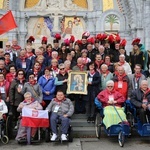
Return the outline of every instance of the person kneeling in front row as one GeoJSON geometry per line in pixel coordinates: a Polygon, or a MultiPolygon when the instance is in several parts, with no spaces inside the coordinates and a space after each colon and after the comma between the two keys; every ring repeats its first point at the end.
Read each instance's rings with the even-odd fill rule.
{"type": "Polygon", "coordinates": [[[70,99],[66,98],[65,97],[64,93],[61,91],[57,91],[56,98],[52,99],[51,103],[47,106],[46,110],[47,110],[52,113],[51,114],[50,119],[51,129],[53,133],[52,138],[51,136],[51,141],[55,141],[57,138],[57,124],[58,118],[61,122],[62,127],[61,130],[62,130],[61,139],[62,141],[66,141],[67,140],[67,136],[66,135],[68,131],[70,123],[70,121],[69,117],[71,117],[72,116],[74,112],[74,108],[73,104],[70,99]]]}

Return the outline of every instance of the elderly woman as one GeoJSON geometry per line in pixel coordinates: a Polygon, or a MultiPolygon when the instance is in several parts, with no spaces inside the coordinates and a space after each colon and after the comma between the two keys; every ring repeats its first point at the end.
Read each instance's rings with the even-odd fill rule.
{"type": "MultiPolygon", "coordinates": [[[[35,100],[32,98],[32,94],[30,92],[26,92],[24,95],[25,100],[19,104],[18,109],[17,107],[17,111],[21,113],[23,108],[25,107],[27,108],[39,110],[42,110],[42,107],[39,102],[35,100]]],[[[16,138],[17,141],[19,141],[23,139],[26,139],[27,133],[27,128],[22,126],[22,120],[20,120],[19,128],[16,138]]],[[[33,139],[36,132],[37,129],[36,128],[32,128],[31,131],[31,136],[33,139]]]]}
{"type": "Polygon", "coordinates": [[[39,102],[40,103],[42,103],[43,97],[41,86],[40,87],[39,82],[38,84],[36,79],[35,81],[35,76],[32,72],[29,76],[28,81],[30,81],[25,83],[23,88],[22,89],[21,93],[23,94],[27,92],[30,92],[32,94],[32,98],[33,98],[39,102]]]}
{"type": "Polygon", "coordinates": [[[107,130],[111,125],[114,125],[119,123],[123,121],[126,121],[126,116],[122,107],[122,106],[125,101],[125,100],[124,96],[120,93],[116,91],[115,92],[114,86],[114,82],[112,80],[108,80],[110,81],[107,81],[106,85],[106,89],[99,93],[97,97],[98,99],[102,104],[104,111],[104,117],[103,122],[105,125],[107,130]],[[122,121],[119,116],[120,114],[120,117],[121,115],[122,121]],[[117,110],[119,112],[117,113],[117,110]],[[118,114],[119,113],[119,114],[118,116],[118,114]]]}

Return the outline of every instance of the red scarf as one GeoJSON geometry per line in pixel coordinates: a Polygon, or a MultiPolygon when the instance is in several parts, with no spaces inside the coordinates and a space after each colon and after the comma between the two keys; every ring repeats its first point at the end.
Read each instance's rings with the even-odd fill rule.
{"type": "Polygon", "coordinates": [[[101,69],[101,74],[105,77],[111,72],[108,70],[104,73],[101,69]]]}
{"type": "Polygon", "coordinates": [[[143,91],[144,95],[143,99],[145,99],[147,94],[150,92],[150,89],[148,87],[146,91],[144,91],[141,89],[143,91]]]}
{"type": "Polygon", "coordinates": [[[12,49],[15,50],[20,50],[22,48],[18,45],[12,45],[12,49]]]}
{"type": "Polygon", "coordinates": [[[66,100],[65,96],[62,100],[58,100],[57,98],[53,99],[59,104],[60,104],[64,101],[66,100]]]}
{"type": "Polygon", "coordinates": [[[24,62],[26,61],[24,60],[28,57],[24,56],[20,56],[21,61],[24,62]]]}
{"type": "Polygon", "coordinates": [[[38,73],[41,69],[41,67],[38,68],[40,69],[37,69],[33,68],[34,75],[36,75],[36,77],[38,73]]]}
{"type": "Polygon", "coordinates": [[[36,84],[36,80],[30,81],[29,79],[29,82],[32,86],[36,84]]]}
{"type": "Polygon", "coordinates": [[[100,67],[103,63],[105,61],[101,60],[99,61],[95,61],[95,62],[98,67],[99,69],[100,67]]]}
{"type": "Polygon", "coordinates": [[[47,51],[49,57],[51,57],[52,52],[51,51],[47,51]]]}
{"type": "Polygon", "coordinates": [[[34,55],[32,52],[27,52],[26,55],[27,58],[29,58],[34,55]]]}
{"type": "Polygon", "coordinates": [[[117,71],[116,73],[117,78],[118,76],[118,81],[123,81],[123,79],[126,75],[126,73],[125,73],[122,75],[120,75],[117,71]]]}
{"type": "Polygon", "coordinates": [[[94,76],[93,75],[95,74],[95,70],[90,70],[89,74],[90,72],[90,75],[94,76]]]}
{"type": "Polygon", "coordinates": [[[113,87],[112,91],[109,91],[107,88],[106,90],[109,95],[112,95],[110,94],[115,93],[115,89],[113,87]]]}
{"type": "Polygon", "coordinates": [[[57,66],[52,66],[52,70],[56,72],[58,71],[58,70],[57,66]]]}
{"type": "Polygon", "coordinates": [[[10,62],[10,60],[5,60],[5,64],[8,65],[10,62]]]}
{"type": "Polygon", "coordinates": [[[125,60],[124,62],[120,62],[119,60],[119,65],[121,66],[125,64],[125,60]]]}
{"type": "Polygon", "coordinates": [[[79,66],[80,71],[83,71],[84,65],[78,65],[77,63],[78,68],[79,66]]]}
{"type": "Polygon", "coordinates": [[[106,63],[106,62],[104,63],[108,66],[110,66],[111,63],[110,62],[106,63]]]}
{"type": "Polygon", "coordinates": [[[143,75],[140,73],[136,73],[135,76],[136,80],[137,80],[143,75]]]}

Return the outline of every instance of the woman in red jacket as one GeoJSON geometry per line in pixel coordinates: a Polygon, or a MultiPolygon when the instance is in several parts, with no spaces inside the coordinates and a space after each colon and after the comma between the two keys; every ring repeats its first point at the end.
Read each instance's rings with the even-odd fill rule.
{"type": "Polygon", "coordinates": [[[16,77],[16,69],[14,65],[11,65],[9,68],[9,73],[6,74],[6,82],[7,80],[10,84],[16,77]]]}
{"type": "Polygon", "coordinates": [[[119,123],[123,120],[124,121],[126,121],[126,116],[124,112],[124,108],[123,110],[122,106],[125,101],[125,99],[123,95],[114,89],[114,82],[111,80],[110,80],[106,82],[106,89],[99,93],[97,97],[98,99],[102,104],[104,108],[104,116],[103,123],[105,124],[106,128],[108,128],[112,125],[118,124],[119,123]],[[120,119],[119,114],[121,116],[122,120],[120,119]],[[116,110],[118,111],[119,115],[117,113],[116,110]]]}

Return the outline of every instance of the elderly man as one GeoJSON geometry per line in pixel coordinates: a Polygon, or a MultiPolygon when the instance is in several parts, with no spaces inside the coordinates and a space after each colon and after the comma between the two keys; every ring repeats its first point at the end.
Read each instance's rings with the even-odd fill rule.
{"type": "Polygon", "coordinates": [[[118,61],[119,66],[122,66],[124,68],[125,72],[127,75],[132,74],[132,71],[130,66],[128,62],[125,61],[125,55],[121,54],[119,57],[119,63],[118,61]]]}
{"type": "Polygon", "coordinates": [[[130,84],[128,76],[126,74],[123,66],[118,66],[117,69],[117,73],[116,71],[114,78],[113,76],[113,80],[115,84],[114,86],[115,90],[116,90],[124,95],[125,99],[127,99],[131,94],[130,95],[131,91],[131,84],[130,84]]]}
{"type": "Polygon", "coordinates": [[[142,124],[147,123],[145,122],[150,122],[146,119],[149,119],[145,116],[148,115],[150,118],[150,89],[148,87],[148,81],[144,80],[142,80],[140,86],[140,88],[132,91],[131,98],[130,100],[132,104],[136,107],[137,111],[137,115],[138,115],[142,124]]]}
{"type": "Polygon", "coordinates": [[[57,138],[57,120],[59,119],[61,120],[62,128],[61,127],[62,132],[61,139],[62,141],[66,141],[67,139],[66,135],[68,132],[70,120],[70,119],[68,118],[72,116],[74,112],[74,108],[73,104],[70,99],[66,98],[65,97],[64,93],[61,91],[57,91],[56,98],[52,99],[51,103],[50,103],[46,109],[47,110],[50,112],[51,112],[50,122],[51,124],[51,129],[53,133],[53,136],[51,137],[51,141],[55,141],[57,138]]]}

